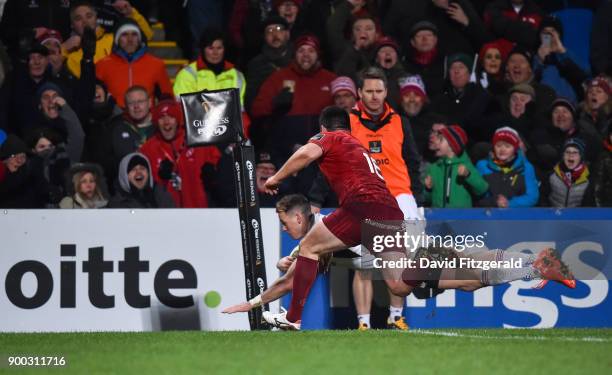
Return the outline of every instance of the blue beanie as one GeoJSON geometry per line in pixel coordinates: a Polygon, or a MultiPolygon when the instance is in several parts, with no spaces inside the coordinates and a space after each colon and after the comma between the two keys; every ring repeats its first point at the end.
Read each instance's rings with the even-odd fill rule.
{"type": "Polygon", "coordinates": [[[63,90],[56,84],[52,82],[47,81],[47,82],[42,83],[39,87],[36,92],[36,96],[39,103],[44,92],[48,90],[52,90],[57,92],[59,96],[64,96],[63,94],[63,90]]]}
{"type": "Polygon", "coordinates": [[[577,148],[579,152],[582,160],[584,160],[586,146],[583,140],[579,138],[570,138],[564,143],[563,147],[563,151],[565,151],[568,147],[572,147],[577,148]]]}

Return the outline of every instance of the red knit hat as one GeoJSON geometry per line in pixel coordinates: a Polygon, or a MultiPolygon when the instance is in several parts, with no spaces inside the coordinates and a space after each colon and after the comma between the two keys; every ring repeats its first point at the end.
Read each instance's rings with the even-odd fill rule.
{"type": "Polygon", "coordinates": [[[385,36],[378,39],[375,45],[375,49],[377,53],[382,47],[388,46],[394,49],[398,54],[399,56],[400,52],[400,47],[398,43],[392,38],[387,36],[385,36]]]}
{"type": "Polygon", "coordinates": [[[606,77],[602,76],[597,76],[590,81],[587,88],[596,87],[598,87],[602,89],[608,96],[612,96],[612,88],[610,87],[610,83],[606,77]]]}
{"type": "Polygon", "coordinates": [[[499,39],[482,45],[480,50],[479,57],[479,61],[482,63],[484,60],[485,55],[488,50],[493,48],[499,50],[501,57],[502,63],[505,63],[511,50],[513,49],[513,44],[505,39],[499,39]]]}
{"type": "Polygon", "coordinates": [[[183,116],[181,106],[181,104],[177,102],[173,99],[165,99],[160,101],[156,107],[152,111],[152,120],[154,124],[158,124],[159,120],[162,116],[167,115],[176,119],[180,127],[183,125],[183,116]]]}
{"type": "Polygon", "coordinates": [[[493,137],[492,142],[494,146],[497,142],[502,141],[506,142],[510,144],[515,148],[515,152],[519,149],[521,141],[520,137],[517,131],[512,128],[508,127],[503,127],[496,130],[493,137]]]}
{"type": "Polygon", "coordinates": [[[312,47],[316,50],[319,55],[320,51],[320,43],[318,39],[315,35],[311,34],[305,34],[299,37],[298,37],[296,41],[295,42],[295,50],[297,51],[300,47],[304,45],[308,45],[312,47]]]}
{"type": "Polygon", "coordinates": [[[465,132],[460,126],[456,125],[451,125],[446,127],[445,127],[440,130],[441,135],[446,139],[455,155],[459,156],[463,151],[468,140],[467,134],[465,132]]]}

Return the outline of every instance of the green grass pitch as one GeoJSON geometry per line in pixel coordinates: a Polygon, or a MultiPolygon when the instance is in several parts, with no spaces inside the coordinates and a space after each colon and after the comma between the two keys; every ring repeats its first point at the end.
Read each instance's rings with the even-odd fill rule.
{"type": "Polygon", "coordinates": [[[612,374],[612,329],[568,329],[522,330],[480,329],[469,330],[441,329],[403,332],[373,330],[368,332],[348,331],[261,332],[193,332],[113,333],[84,333],[0,334],[0,373],[35,374],[49,373],[104,374],[283,374],[426,374],[612,374]],[[68,363],[65,368],[8,368],[6,361],[7,355],[63,355],[68,363]]]}

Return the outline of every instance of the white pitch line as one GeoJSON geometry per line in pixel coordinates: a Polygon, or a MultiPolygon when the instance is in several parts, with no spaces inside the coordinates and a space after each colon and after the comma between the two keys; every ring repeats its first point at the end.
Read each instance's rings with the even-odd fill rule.
{"type": "Polygon", "coordinates": [[[564,341],[587,342],[612,342],[612,339],[593,337],[588,336],[586,337],[563,337],[531,336],[487,336],[464,334],[455,332],[443,331],[422,330],[418,329],[414,330],[410,329],[407,333],[439,336],[469,338],[484,339],[507,340],[523,340],[546,341],[548,340],[553,341],[564,341]]]}

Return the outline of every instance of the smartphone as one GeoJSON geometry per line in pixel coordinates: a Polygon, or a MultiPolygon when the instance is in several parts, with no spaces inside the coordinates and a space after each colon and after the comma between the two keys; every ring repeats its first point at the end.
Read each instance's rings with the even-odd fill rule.
{"type": "Polygon", "coordinates": [[[552,39],[552,35],[547,33],[543,33],[545,34],[542,34],[541,39],[542,45],[549,48],[551,47],[552,39]]]}

